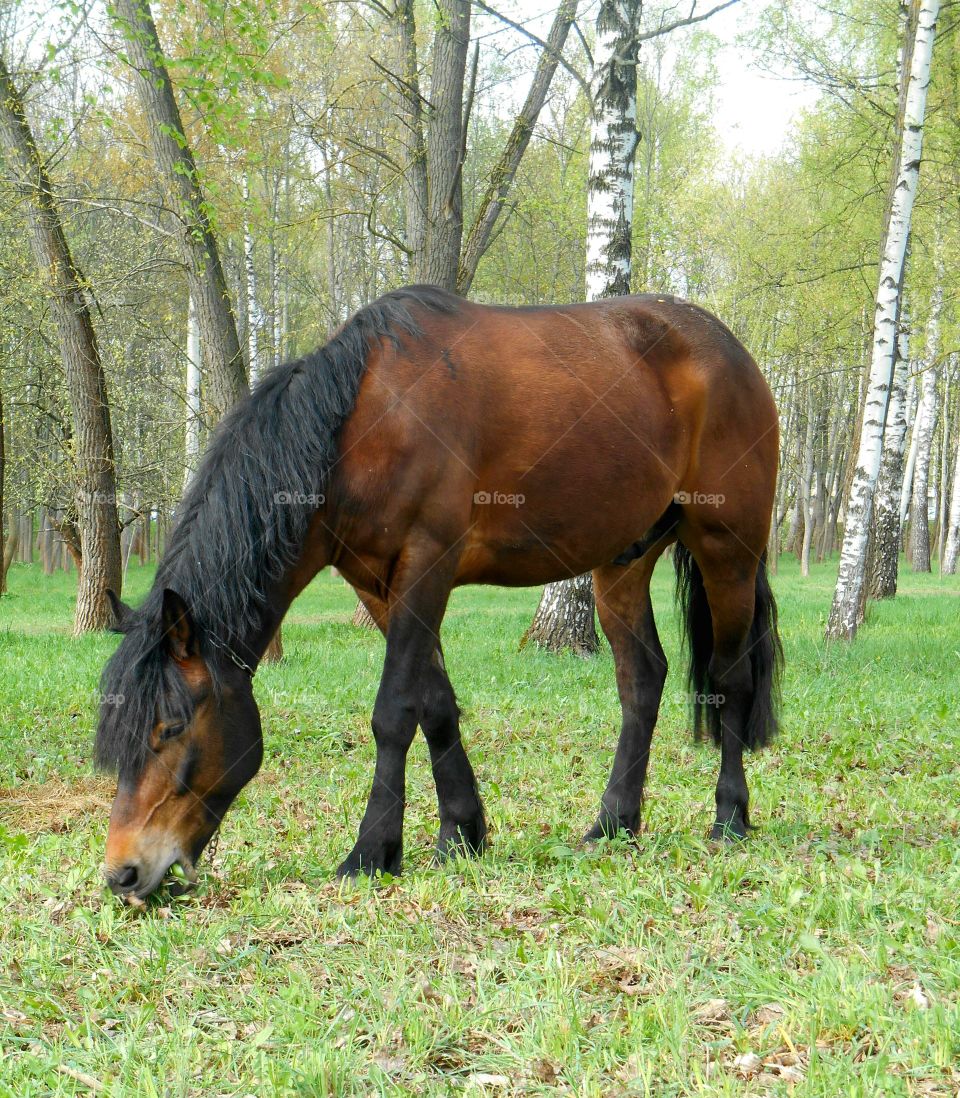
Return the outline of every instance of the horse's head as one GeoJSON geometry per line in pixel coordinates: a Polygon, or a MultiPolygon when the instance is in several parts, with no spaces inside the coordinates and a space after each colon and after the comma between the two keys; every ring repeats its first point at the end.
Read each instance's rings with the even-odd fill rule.
{"type": "Polygon", "coordinates": [[[114,893],[142,898],[155,891],[172,865],[179,863],[188,879],[193,879],[195,863],[217,829],[228,807],[259,769],[262,758],[261,724],[248,673],[231,661],[221,659],[212,639],[200,635],[188,606],[174,591],[164,590],[157,609],[135,612],[112,599],[118,630],[126,635],[104,672],[97,749],[98,763],[118,769],[118,782],[106,845],[106,877],[114,893]]]}

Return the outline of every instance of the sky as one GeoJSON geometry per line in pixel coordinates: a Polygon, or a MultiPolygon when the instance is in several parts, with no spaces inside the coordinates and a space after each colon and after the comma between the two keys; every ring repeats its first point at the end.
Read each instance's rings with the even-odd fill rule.
{"type": "MultiPolygon", "coordinates": [[[[722,83],[718,96],[718,109],[715,119],[716,128],[730,149],[757,156],[775,153],[781,148],[792,124],[804,109],[814,105],[818,94],[810,84],[769,74],[756,66],[756,54],[736,42],[737,35],[752,26],[764,5],[756,0],[742,0],[737,4],[717,14],[703,24],[725,44],[717,61],[722,83]]],[[[714,3],[701,0],[701,8],[708,10],[714,3]]]]}

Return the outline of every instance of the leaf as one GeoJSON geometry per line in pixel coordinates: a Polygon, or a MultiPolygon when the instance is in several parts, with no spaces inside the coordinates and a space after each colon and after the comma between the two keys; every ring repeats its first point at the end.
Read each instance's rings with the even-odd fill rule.
{"type": "Polygon", "coordinates": [[[733,1065],[735,1070],[745,1078],[749,1078],[759,1073],[763,1065],[763,1062],[760,1056],[753,1052],[749,1052],[738,1055],[734,1060],[733,1065]]]}
{"type": "Polygon", "coordinates": [[[798,948],[808,953],[819,954],[823,954],[823,946],[819,939],[815,934],[808,932],[801,933],[797,940],[798,948]]]}

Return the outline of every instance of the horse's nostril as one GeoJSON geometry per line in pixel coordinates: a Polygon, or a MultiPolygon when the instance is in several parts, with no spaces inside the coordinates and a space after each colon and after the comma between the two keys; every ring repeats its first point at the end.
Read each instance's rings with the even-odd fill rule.
{"type": "Polygon", "coordinates": [[[110,883],[117,889],[127,889],[132,888],[136,884],[138,876],[138,871],[136,866],[132,865],[128,865],[123,867],[114,874],[110,883]]]}

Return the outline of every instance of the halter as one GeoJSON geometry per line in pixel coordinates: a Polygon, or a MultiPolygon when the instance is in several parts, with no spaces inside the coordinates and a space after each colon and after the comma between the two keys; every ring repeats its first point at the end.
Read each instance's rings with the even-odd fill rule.
{"type": "Polygon", "coordinates": [[[239,668],[249,675],[252,679],[256,670],[243,660],[226,642],[222,641],[213,634],[208,632],[207,639],[211,642],[213,646],[223,651],[230,660],[239,668]]]}

